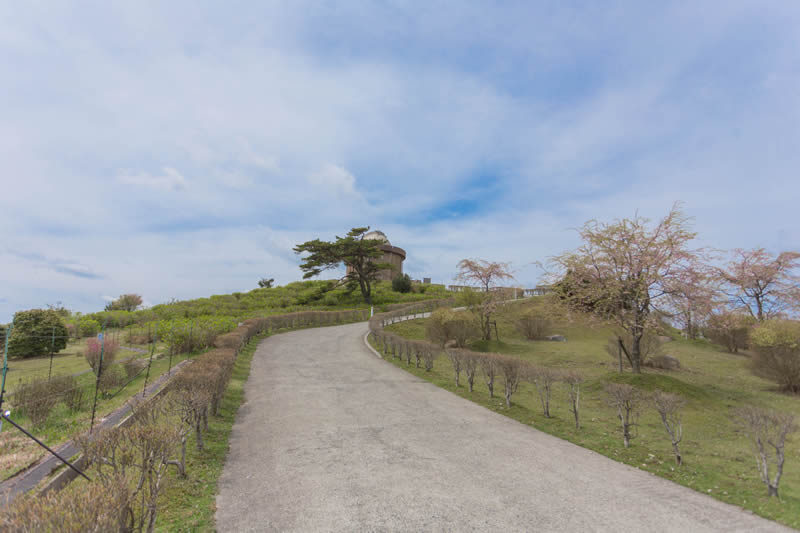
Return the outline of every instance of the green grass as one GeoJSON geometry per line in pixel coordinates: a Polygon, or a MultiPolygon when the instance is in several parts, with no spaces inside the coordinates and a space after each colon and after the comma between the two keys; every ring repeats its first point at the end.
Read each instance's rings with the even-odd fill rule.
{"type": "MultiPolygon", "coordinates": [[[[25,381],[32,378],[46,378],[50,370],[50,356],[44,356],[21,359],[9,359],[8,366],[6,389],[10,393],[20,380],[25,381]]],[[[54,355],[52,366],[52,375],[70,375],[91,370],[83,354],[86,348],[87,339],[71,340],[65,349],[54,355]]],[[[138,352],[120,348],[117,353],[116,360],[120,361],[136,356],[144,356],[138,352]]],[[[156,346],[158,351],[164,350],[163,343],[156,346]]],[[[151,345],[141,345],[142,349],[149,349],[151,345]]]]}
{"type": "MultiPolygon", "coordinates": [[[[779,393],[773,384],[751,374],[746,356],[729,354],[704,341],[674,340],[664,345],[664,352],[677,358],[682,366],[681,370],[670,372],[646,369],[644,374],[616,373],[617,363],[604,350],[610,330],[570,324],[560,324],[552,332],[565,335],[569,342],[527,341],[514,331],[512,320],[520,305],[540,305],[536,300],[506,307],[497,317],[501,341],[475,342],[472,349],[511,354],[539,365],[580,371],[586,380],[582,388],[581,429],[576,431],[568,406],[566,390],[560,386],[554,393],[551,419],[544,418],[536,390],[531,384],[522,384],[512,399],[514,405],[508,410],[500,397],[490,399],[482,381],[471,395],[463,385],[455,389],[451,364],[445,357],[439,357],[431,373],[408,366],[397,359],[388,360],[412,373],[454,393],[541,430],[625,463],[650,472],[795,528],[800,528],[800,433],[787,440],[784,475],[780,485],[781,499],[767,498],[766,489],[759,477],[748,441],[735,424],[733,414],[737,407],[750,403],[800,415],[800,397],[779,393]],[[642,408],[637,437],[629,449],[624,448],[616,414],[605,402],[604,385],[610,382],[629,383],[647,391],[659,389],[682,395],[688,402],[683,412],[684,439],[681,445],[685,465],[676,468],[667,434],[654,410],[642,408]]],[[[424,320],[413,320],[385,328],[409,338],[424,339],[424,320]]],[[[495,383],[496,394],[502,395],[502,384],[495,383]]]]}
{"type": "MultiPolygon", "coordinates": [[[[74,434],[87,431],[91,421],[94,376],[91,372],[77,378],[80,384],[85,385],[87,397],[81,410],[77,411],[70,410],[65,404],[59,403],[50,414],[46,422],[37,427],[32,427],[31,421],[25,416],[15,416],[12,408],[12,419],[27,429],[49,446],[56,446],[70,439],[74,434]]],[[[6,479],[42,456],[46,453],[37,444],[23,436],[14,428],[5,423],[0,436],[0,479],[6,479]]],[[[134,395],[141,392],[146,374],[142,373],[111,399],[98,394],[96,421],[108,415],[123,405],[134,395]]],[[[149,380],[149,384],[168,371],[169,361],[168,356],[153,360],[149,380]]],[[[181,354],[172,357],[172,366],[187,358],[190,354],[181,354]]]]}
{"type": "Polygon", "coordinates": [[[232,377],[222,403],[218,416],[210,418],[208,431],[204,435],[205,448],[202,452],[198,451],[194,442],[194,434],[190,438],[187,451],[187,479],[181,479],[171,470],[168,486],[160,498],[157,531],[215,531],[215,500],[217,492],[217,483],[222,471],[229,447],[228,442],[237,412],[244,399],[244,387],[250,372],[250,365],[258,343],[266,336],[260,336],[255,338],[242,350],[237,358],[232,377]]]}

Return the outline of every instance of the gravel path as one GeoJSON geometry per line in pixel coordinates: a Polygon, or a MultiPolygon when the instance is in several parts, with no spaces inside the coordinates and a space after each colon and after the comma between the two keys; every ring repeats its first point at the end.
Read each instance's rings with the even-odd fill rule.
{"type": "Polygon", "coordinates": [[[706,496],[543,433],[449,393],[377,358],[364,344],[365,323],[304,330],[269,337],[258,347],[246,387],[246,401],[239,411],[217,497],[217,526],[220,531],[648,531],[790,531],[783,527],[706,496]]]}

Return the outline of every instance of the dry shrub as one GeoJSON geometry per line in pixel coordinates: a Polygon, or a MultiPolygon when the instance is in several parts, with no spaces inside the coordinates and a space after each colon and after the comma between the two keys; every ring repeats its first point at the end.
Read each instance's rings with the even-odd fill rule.
{"type": "Polygon", "coordinates": [[[100,367],[101,353],[102,355],[102,368],[103,374],[114,362],[119,346],[117,342],[107,337],[103,342],[93,338],[87,339],[87,347],[84,353],[86,359],[96,376],[100,367]]]}
{"type": "Polygon", "coordinates": [[[130,494],[124,479],[113,478],[103,482],[78,482],[60,491],[52,491],[43,496],[31,493],[18,498],[0,512],[0,530],[11,533],[23,533],[44,531],[51,532],[95,532],[126,531],[129,525],[126,520],[130,494]]]}
{"type": "Polygon", "coordinates": [[[30,419],[34,427],[39,426],[45,422],[52,411],[61,399],[61,394],[57,391],[52,391],[49,382],[44,378],[32,378],[25,382],[20,382],[11,396],[10,402],[16,411],[30,419]]]}
{"type": "Polygon", "coordinates": [[[437,351],[428,343],[421,343],[420,345],[422,350],[421,351],[424,369],[427,371],[431,371],[433,369],[435,361],[437,355],[437,351]]]}
{"type": "Polygon", "coordinates": [[[683,398],[677,395],[657,390],[651,396],[651,402],[653,406],[658,413],[667,432],[670,437],[677,465],[682,465],[682,457],[679,448],[679,444],[682,439],[682,426],[680,410],[685,406],[686,402],[683,398]]]}
{"type": "Polygon", "coordinates": [[[631,385],[623,384],[611,383],[606,385],[605,389],[608,396],[608,402],[610,406],[616,409],[622,427],[624,446],[628,448],[632,439],[636,436],[635,432],[641,395],[640,391],[631,385]]]}
{"type": "Polygon", "coordinates": [[[129,380],[132,379],[142,371],[148,365],[147,361],[140,359],[134,357],[125,361],[123,365],[126,375],[129,380]]]}
{"type": "Polygon", "coordinates": [[[779,484],[782,476],[785,459],[785,441],[787,436],[797,430],[795,415],[749,406],[740,409],[736,412],[736,416],[743,428],[750,437],[755,453],[760,476],[768,490],[768,496],[778,496],[779,484]],[[774,467],[774,476],[769,474],[774,467]]]}
{"type": "Polygon", "coordinates": [[[499,372],[496,359],[492,354],[480,354],[479,362],[479,366],[482,372],[484,379],[484,381],[489,391],[490,398],[494,398],[494,385],[496,377],[499,372]]]}
{"type": "Polygon", "coordinates": [[[101,392],[106,395],[115,389],[121,386],[124,382],[124,374],[119,365],[113,365],[103,370],[98,383],[98,387],[101,392]]]}
{"type": "Polygon", "coordinates": [[[450,309],[440,308],[432,312],[430,317],[426,322],[426,336],[430,341],[443,347],[449,341],[454,341],[457,347],[462,348],[466,345],[468,339],[474,335],[477,329],[473,316],[468,313],[462,312],[457,312],[450,309]]]}
{"type": "Polygon", "coordinates": [[[529,340],[533,340],[542,339],[549,334],[552,326],[551,320],[543,313],[532,310],[529,310],[519,316],[514,323],[515,327],[519,333],[529,340]]]}
{"type": "Polygon", "coordinates": [[[455,381],[455,386],[459,387],[459,382],[460,374],[462,370],[462,355],[463,351],[459,349],[455,348],[449,348],[449,347],[445,349],[445,352],[451,362],[454,371],[455,381]]]}
{"type": "Polygon", "coordinates": [[[580,391],[581,385],[584,381],[582,375],[576,371],[568,371],[563,374],[562,379],[569,388],[568,391],[570,402],[570,411],[574,414],[575,425],[576,429],[580,429],[579,413],[580,403],[580,391]]]}
{"type": "Polygon", "coordinates": [[[507,407],[511,407],[511,398],[513,394],[517,389],[520,382],[523,378],[528,370],[524,362],[517,358],[500,354],[492,354],[488,356],[494,359],[496,368],[498,372],[503,378],[505,400],[507,407]]]}
{"type": "Polygon", "coordinates": [[[552,393],[554,385],[562,378],[561,373],[556,370],[546,367],[530,366],[528,370],[526,378],[535,384],[539,395],[543,411],[543,415],[547,418],[551,418],[550,408],[552,393]]]}
{"type": "Polygon", "coordinates": [[[116,479],[123,479],[127,486],[134,487],[126,504],[125,514],[130,520],[129,527],[134,530],[154,531],[157,512],[158,497],[164,486],[166,471],[176,453],[181,438],[179,426],[164,416],[166,404],[162,399],[158,401],[130,402],[135,420],[129,427],[102,429],[91,435],[78,435],[74,440],[92,467],[91,478],[107,484],[116,479]]]}
{"type": "Polygon", "coordinates": [[[463,370],[466,377],[470,393],[473,392],[474,386],[474,381],[481,355],[464,349],[461,354],[461,367],[463,370]]]}

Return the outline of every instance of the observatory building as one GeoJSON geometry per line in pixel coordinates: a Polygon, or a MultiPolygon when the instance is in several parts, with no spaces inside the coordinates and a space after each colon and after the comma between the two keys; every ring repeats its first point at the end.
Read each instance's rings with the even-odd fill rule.
{"type": "MultiPolygon", "coordinates": [[[[406,257],[406,252],[401,248],[392,245],[385,234],[380,231],[375,230],[367,233],[363,238],[366,239],[377,240],[381,242],[379,248],[383,253],[383,257],[377,262],[389,263],[393,267],[390,269],[386,269],[379,272],[377,276],[379,280],[391,281],[395,277],[403,273],[403,262],[406,257]]],[[[346,273],[350,273],[351,269],[348,265],[346,273]]]]}

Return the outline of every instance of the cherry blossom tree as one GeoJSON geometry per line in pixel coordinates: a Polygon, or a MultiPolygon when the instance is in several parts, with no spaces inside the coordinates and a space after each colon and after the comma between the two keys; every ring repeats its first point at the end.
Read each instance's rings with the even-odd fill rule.
{"type": "Polygon", "coordinates": [[[657,329],[660,317],[668,313],[669,298],[675,296],[678,287],[684,284],[689,269],[706,257],[704,249],[690,249],[689,244],[696,235],[690,228],[690,222],[676,204],[663,219],[651,227],[649,220],[638,215],[609,223],[590,220],[578,230],[582,245],[576,250],[551,259],[557,270],[550,276],[569,275],[581,283],[571,283],[570,290],[560,292],[561,301],[569,307],[589,314],[614,324],[631,338],[628,347],[620,336],[620,345],[634,372],[640,374],[642,365],[641,341],[646,332],[657,329]],[[593,302],[587,309],[586,302],[593,302]]]}
{"type": "Polygon", "coordinates": [[[737,249],[732,251],[732,257],[726,268],[717,269],[718,276],[725,283],[730,302],[748,312],[759,322],[776,317],[784,313],[797,313],[800,308],[800,252],[786,251],[774,256],[762,248],[749,250],[737,249]]]}
{"type": "Polygon", "coordinates": [[[466,284],[480,287],[481,293],[468,295],[468,307],[477,314],[481,325],[482,339],[488,341],[491,337],[491,316],[497,309],[499,297],[497,292],[491,290],[496,287],[497,283],[505,279],[513,279],[510,263],[494,262],[478,259],[462,259],[457,266],[459,272],[455,279],[466,284]]]}

